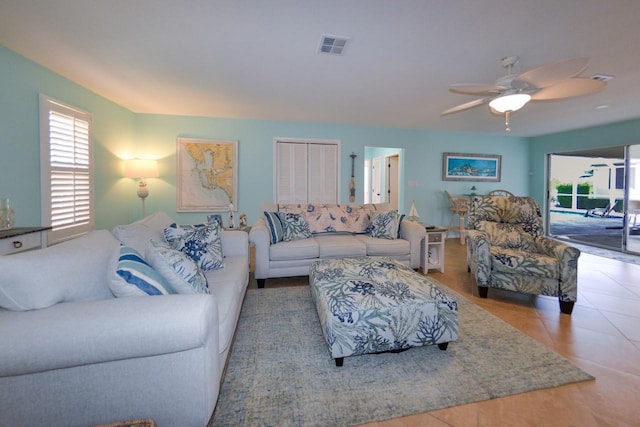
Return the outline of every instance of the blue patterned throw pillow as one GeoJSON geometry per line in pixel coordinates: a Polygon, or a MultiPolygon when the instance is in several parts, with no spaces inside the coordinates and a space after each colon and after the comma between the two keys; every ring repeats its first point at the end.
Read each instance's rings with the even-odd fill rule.
{"type": "Polygon", "coordinates": [[[116,296],[151,295],[157,295],[176,294],[175,289],[157,272],[143,258],[137,250],[127,246],[121,246],[116,273],[127,285],[120,283],[115,283],[116,287],[112,289],[116,296]]]}
{"type": "Polygon", "coordinates": [[[202,271],[191,258],[181,251],[174,249],[163,243],[152,241],[147,250],[147,257],[150,263],[174,288],[179,294],[210,293],[206,277],[202,271]]]}
{"type": "Polygon", "coordinates": [[[283,232],[282,241],[290,241],[310,238],[312,234],[304,213],[297,214],[293,213],[287,213],[279,212],[278,215],[280,218],[283,232]]]}
{"type": "Polygon", "coordinates": [[[390,211],[386,212],[374,212],[372,216],[370,231],[370,236],[377,238],[381,238],[393,240],[398,238],[400,218],[401,218],[397,211],[390,211]]]}
{"type": "Polygon", "coordinates": [[[188,256],[204,271],[214,270],[224,267],[222,247],[220,236],[220,226],[217,221],[210,224],[191,226],[193,225],[181,226],[172,223],[170,227],[164,229],[164,237],[171,247],[184,253],[188,256]]]}

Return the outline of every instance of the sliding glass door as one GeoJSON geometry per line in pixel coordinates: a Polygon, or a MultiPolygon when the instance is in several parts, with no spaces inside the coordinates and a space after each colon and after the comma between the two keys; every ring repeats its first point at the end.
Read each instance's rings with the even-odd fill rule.
{"type": "Polygon", "coordinates": [[[553,237],[571,242],[636,254],[640,254],[640,145],[633,145],[548,154],[548,174],[547,233],[553,237]]]}
{"type": "Polygon", "coordinates": [[[628,173],[626,177],[627,189],[625,224],[625,251],[640,255],[640,145],[627,146],[626,164],[628,173]]]}

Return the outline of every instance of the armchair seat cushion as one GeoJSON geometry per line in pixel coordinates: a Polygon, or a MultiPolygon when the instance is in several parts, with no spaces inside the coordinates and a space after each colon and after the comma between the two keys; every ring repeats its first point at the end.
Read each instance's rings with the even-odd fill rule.
{"type": "Polygon", "coordinates": [[[558,259],[540,253],[536,253],[517,249],[506,248],[498,246],[491,246],[491,267],[493,271],[522,275],[534,276],[543,278],[560,279],[560,265],[558,259]]]}

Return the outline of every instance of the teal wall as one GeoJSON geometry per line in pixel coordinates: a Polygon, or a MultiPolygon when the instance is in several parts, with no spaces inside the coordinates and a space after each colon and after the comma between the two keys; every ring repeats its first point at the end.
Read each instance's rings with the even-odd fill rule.
{"type": "Polygon", "coordinates": [[[531,195],[542,205],[546,204],[546,190],[547,168],[546,158],[548,154],[590,148],[599,148],[611,146],[620,146],[640,143],[640,118],[611,124],[558,133],[544,136],[530,138],[530,187],[531,195]]]}
{"type": "Polygon", "coordinates": [[[114,178],[121,173],[116,155],[132,151],[135,114],[56,74],[5,48],[0,46],[0,151],[0,197],[9,197],[16,213],[16,226],[41,225],[40,186],[39,93],[43,94],[92,113],[95,165],[96,227],[102,227],[125,220],[128,207],[119,200],[124,189],[114,178]]]}
{"type": "Polygon", "coordinates": [[[148,180],[150,195],[147,201],[147,213],[161,208],[183,223],[203,222],[207,213],[176,213],[175,158],[177,136],[239,140],[238,210],[247,214],[250,224],[259,216],[259,202],[273,200],[273,137],[336,139],[341,140],[341,202],[347,202],[351,168],[349,155],[353,152],[358,156],[356,160],[357,202],[362,202],[364,147],[393,147],[403,150],[404,164],[403,184],[405,191],[401,209],[406,213],[414,200],[423,221],[438,225],[448,225],[449,213],[444,190],[457,194],[467,194],[474,182],[442,181],[442,152],[502,154],[502,183],[475,183],[479,193],[496,188],[505,188],[517,194],[529,194],[530,147],[526,138],[465,133],[454,133],[362,126],[353,126],[259,120],[136,114],[0,46],[0,150],[0,197],[12,198],[16,214],[16,226],[40,224],[38,93],[42,93],[92,113],[95,168],[96,228],[106,228],[140,219],[141,206],[136,194],[137,183],[122,176],[122,159],[134,157],[155,158],[159,160],[161,177],[148,180]]]}

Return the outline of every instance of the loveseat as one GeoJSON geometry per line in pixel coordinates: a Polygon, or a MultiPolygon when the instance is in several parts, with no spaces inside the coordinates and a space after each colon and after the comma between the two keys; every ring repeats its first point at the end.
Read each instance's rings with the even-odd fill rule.
{"type": "Polygon", "coordinates": [[[155,258],[152,271],[143,271],[148,265],[141,263],[139,277],[134,278],[132,263],[136,252],[150,259],[150,240],[160,242],[173,220],[166,214],[159,212],[135,223],[109,230],[100,230],[51,247],[0,258],[0,325],[0,426],[81,426],[152,417],[159,426],[205,426],[214,411],[225,366],[248,282],[249,257],[247,233],[239,231],[218,231],[223,257],[223,267],[204,272],[206,293],[180,290],[189,294],[173,294],[182,285],[175,284],[176,277],[154,278],[153,271],[162,275],[178,272],[162,270],[175,267],[177,263],[161,265],[155,258]],[[141,288],[162,295],[153,297],[140,292],[141,288]],[[142,280],[145,285],[130,285],[136,280],[142,280]]]}
{"type": "Polygon", "coordinates": [[[287,204],[261,203],[261,216],[252,227],[249,234],[249,240],[254,245],[255,267],[255,275],[259,288],[264,287],[266,279],[282,277],[304,276],[309,274],[309,267],[314,260],[333,258],[372,256],[385,256],[403,262],[416,270],[420,265],[420,244],[426,233],[424,226],[417,223],[405,220],[386,203],[376,204],[287,204]]]}

